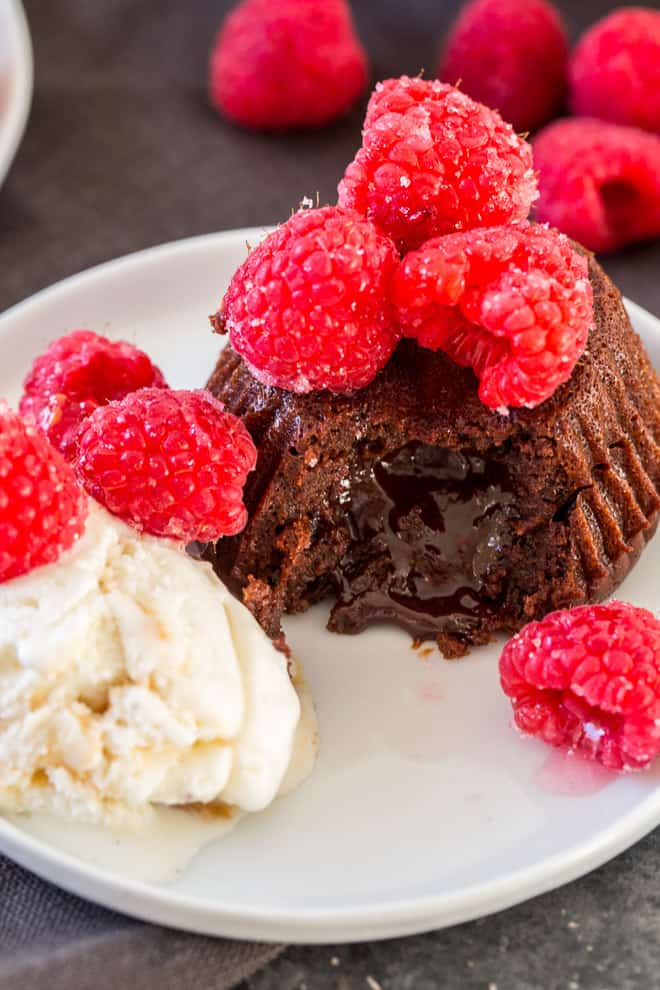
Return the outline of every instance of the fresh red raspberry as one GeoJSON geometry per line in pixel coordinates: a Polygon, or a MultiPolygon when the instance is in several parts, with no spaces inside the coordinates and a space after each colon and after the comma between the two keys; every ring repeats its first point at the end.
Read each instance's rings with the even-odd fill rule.
{"type": "Polygon", "coordinates": [[[559,14],[547,0],[473,0],[461,10],[442,51],[438,71],[438,77],[455,85],[459,79],[461,89],[474,99],[494,108],[519,131],[528,131],[536,128],[552,118],[562,108],[566,90],[566,69],[568,48],[565,31],[559,14]]]}
{"type": "Polygon", "coordinates": [[[218,313],[211,321],[217,332],[229,332],[232,347],[247,361],[256,377],[264,383],[299,393],[323,389],[342,392],[366,386],[387,362],[400,336],[391,302],[391,282],[399,259],[393,243],[369,222],[352,211],[335,207],[298,211],[254,249],[235,274],[218,313]]]}
{"type": "Polygon", "coordinates": [[[443,350],[460,365],[472,367],[480,381],[479,396],[484,404],[505,414],[507,407],[533,407],[550,397],[569,376],[584,350],[593,320],[593,299],[586,258],[575,251],[567,238],[554,230],[527,222],[506,227],[480,229],[434,239],[404,258],[395,278],[394,297],[404,335],[416,338],[426,348],[443,350]]]}
{"type": "Polygon", "coordinates": [[[660,11],[642,7],[630,7],[616,10],[592,26],[583,36],[574,51],[569,65],[570,103],[574,113],[634,126],[660,133],[660,11]]]}
{"type": "Polygon", "coordinates": [[[36,359],[26,380],[19,408],[24,418],[36,424],[69,460],[75,452],[75,437],[81,421],[98,407],[143,387],[167,388],[164,377],[146,354],[131,344],[123,341],[111,341],[88,330],[76,330],[52,342],[45,352],[36,359]]]}
{"type": "Polygon", "coordinates": [[[217,37],[210,61],[209,90],[211,102],[218,111],[240,125],[253,129],[272,131],[321,126],[346,113],[366,86],[368,70],[367,57],[355,32],[349,5],[343,0],[277,0],[244,0],[227,17],[217,37]]]}
{"type": "Polygon", "coordinates": [[[247,513],[242,501],[245,479],[256,463],[256,450],[247,429],[237,417],[224,411],[222,404],[206,391],[177,391],[151,388],[132,393],[120,401],[97,408],[81,425],[75,466],[80,479],[89,493],[109,510],[142,531],[183,541],[210,541],[224,535],[235,535],[246,525],[247,513]]]}
{"type": "Polygon", "coordinates": [[[556,747],[565,747],[582,753],[613,769],[638,769],[646,766],[660,751],[660,623],[648,610],[613,600],[605,605],[589,605],[551,613],[541,621],[530,623],[504,647],[500,660],[501,686],[512,702],[516,725],[523,732],[556,747]]]}
{"type": "Polygon", "coordinates": [[[21,419],[4,401],[0,401],[0,581],[7,581],[42,565],[55,562],[65,550],[69,549],[83,532],[87,513],[87,498],[77,482],[72,468],[41,432],[21,419]]]}
{"type": "Polygon", "coordinates": [[[339,205],[353,208],[376,223],[403,251],[417,247],[431,237],[476,227],[512,223],[526,218],[537,193],[530,146],[494,111],[472,100],[465,94],[443,82],[404,77],[379,83],[371,96],[364,124],[362,145],[339,185],[339,205]]]}
{"type": "Polygon", "coordinates": [[[558,121],[541,131],[533,142],[534,160],[539,173],[540,197],[535,209],[536,219],[551,223],[591,250],[603,252],[612,251],[631,243],[660,236],[660,137],[635,128],[606,123],[592,118],[572,118],[558,121]]]}

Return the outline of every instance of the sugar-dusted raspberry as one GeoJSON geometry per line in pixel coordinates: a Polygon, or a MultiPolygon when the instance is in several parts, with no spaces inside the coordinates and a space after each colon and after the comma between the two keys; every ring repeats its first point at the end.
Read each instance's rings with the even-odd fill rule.
{"type": "Polygon", "coordinates": [[[366,55],[355,32],[350,10],[346,0],[277,0],[243,0],[227,17],[216,40],[210,61],[209,92],[211,102],[218,111],[242,126],[260,130],[282,130],[322,126],[345,113],[365,88],[368,70],[366,55]]]}
{"type": "Polygon", "coordinates": [[[485,228],[434,239],[403,259],[395,279],[394,295],[404,335],[416,338],[424,347],[443,350],[460,365],[472,367],[480,381],[479,396],[484,404],[505,413],[508,407],[533,407],[550,397],[569,376],[584,350],[593,318],[593,299],[586,258],[575,251],[567,238],[555,230],[526,222],[506,227],[485,228]]]}
{"type": "Polygon", "coordinates": [[[52,342],[45,352],[36,359],[26,379],[19,409],[25,419],[36,424],[69,460],[75,452],[75,438],[80,422],[96,408],[138,389],[146,387],[167,388],[163,375],[144,352],[126,341],[112,341],[89,330],[76,330],[52,342]]]}
{"type": "Polygon", "coordinates": [[[590,28],[576,46],[569,64],[570,102],[574,113],[638,127],[660,133],[660,11],[645,7],[629,7],[615,10],[590,28]]]}
{"type": "Polygon", "coordinates": [[[606,123],[592,118],[572,118],[558,121],[539,132],[533,143],[535,165],[538,170],[540,195],[534,214],[540,221],[549,222],[591,250],[603,252],[612,251],[631,243],[660,236],[660,137],[635,128],[606,123]]]}
{"type": "Polygon", "coordinates": [[[87,498],[77,482],[72,468],[41,432],[32,425],[25,423],[4,401],[0,401],[0,582],[17,577],[41,565],[55,562],[83,532],[87,513],[87,498]]]}
{"type": "Polygon", "coordinates": [[[564,28],[558,12],[547,0],[473,0],[461,10],[441,53],[438,77],[450,83],[460,82],[461,89],[474,99],[494,108],[519,131],[528,131],[536,128],[555,116],[563,105],[566,89],[566,71],[568,47],[564,28]]]}
{"type": "Polygon", "coordinates": [[[648,610],[613,600],[605,605],[589,605],[551,613],[539,622],[532,622],[506,644],[500,659],[501,687],[512,702],[516,724],[521,731],[556,747],[566,747],[590,757],[613,769],[638,769],[646,766],[660,751],[660,623],[648,610]]]}
{"type": "Polygon", "coordinates": [[[333,207],[299,211],[255,248],[237,271],[212,323],[218,332],[228,332],[232,346],[247,361],[256,377],[262,382],[299,393],[323,389],[342,392],[366,386],[388,360],[400,336],[391,299],[391,283],[399,257],[392,242],[364,218],[350,210],[333,207]]]}
{"type": "Polygon", "coordinates": [[[89,493],[109,510],[142,531],[183,541],[211,541],[223,535],[235,535],[245,526],[247,515],[242,499],[245,479],[256,463],[256,450],[247,429],[237,417],[223,410],[222,404],[206,391],[176,391],[151,388],[132,393],[120,401],[97,408],[82,424],[79,433],[75,466],[80,479],[89,493]]]}
{"type": "Polygon", "coordinates": [[[404,250],[414,248],[432,237],[466,229],[515,222],[526,218],[537,193],[530,146],[495,111],[477,103],[459,90],[443,82],[404,77],[377,84],[369,103],[363,129],[363,143],[339,184],[339,205],[353,208],[373,221],[404,250]]]}

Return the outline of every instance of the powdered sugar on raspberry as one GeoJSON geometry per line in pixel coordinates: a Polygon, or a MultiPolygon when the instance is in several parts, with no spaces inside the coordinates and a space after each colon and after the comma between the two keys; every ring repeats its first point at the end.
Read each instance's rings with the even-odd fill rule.
{"type": "Polygon", "coordinates": [[[525,219],[537,194],[530,147],[497,112],[479,104],[454,87],[435,80],[403,77],[378,83],[370,100],[364,124],[362,145],[339,185],[339,205],[356,209],[393,238],[402,251],[416,247],[431,237],[476,227],[510,223],[525,219]]]}
{"type": "Polygon", "coordinates": [[[232,346],[247,361],[256,378],[265,383],[299,393],[326,388],[339,393],[367,385],[388,360],[400,336],[391,299],[391,284],[398,259],[394,244],[368,221],[353,211],[336,207],[299,211],[255,248],[234,276],[217,315],[211,320],[216,330],[229,333],[232,346]]]}
{"type": "Polygon", "coordinates": [[[221,403],[206,391],[144,389],[98,409],[83,423],[79,433],[75,466],[79,477],[89,493],[109,510],[137,528],[152,534],[184,541],[208,541],[240,532],[248,519],[242,499],[244,482],[256,463],[256,450],[247,429],[237,417],[224,411],[221,403]]]}
{"type": "Polygon", "coordinates": [[[396,275],[394,295],[403,334],[417,339],[424,347],[443,350],[459,364],[471,367],[480,380],[479,396],[486,405],[501,412],[520,406],[534,407],[552,395],[571,374],[586,345],[593,318],[593,300],[586,258],[576,252],[566,237],[551,229],[525,222],[507,227],[479,229],[432,240],[404,258],[396,275]]]}

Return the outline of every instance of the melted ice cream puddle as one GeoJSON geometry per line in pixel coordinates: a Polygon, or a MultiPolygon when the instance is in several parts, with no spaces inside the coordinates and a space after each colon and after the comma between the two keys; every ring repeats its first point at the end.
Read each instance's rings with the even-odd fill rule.
{"type": "MultiPolygon", "coordinates": [[[[156,884],[172,884],[183,874],[198,852],[211,843],[226,836],[239,822],[246,812],[220,805],[214,808],[158,808],[147,826],[140,830],[83,824],[44,814],[4,815],[5,819],[18,829],[47,845],[99,869],[128,877],[137,882],[156,884]]],[[[312,771],[318,750],[318,730],[316,714],[309,690],[300,675],[294,675],[294,682],[301,702],[301,715],[297,730],[290,764],[281,785],[278,797],[283,797],[302,784],[312,771]]]]}

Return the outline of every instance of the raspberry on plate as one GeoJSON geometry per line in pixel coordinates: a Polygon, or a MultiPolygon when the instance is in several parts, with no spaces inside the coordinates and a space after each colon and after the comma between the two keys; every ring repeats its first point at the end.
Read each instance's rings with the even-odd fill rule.
{"type": "Polygon", "coordinates": [[[263,383],[300,393],[325,389],[339,393],[366,386],[387,362],[400,336],[391,299],[391,285],[398,259],[394,244],[366,219],[351,210],[328,206],[320,209],[299,211],[255,248],[235,274],[217,315],[211,318],[214,328],[221,333],[228,332],[232,346],[248,363],[254,375],[263,383]]]}
{"type": "Polygon", "coordinates": [[[73,457],[75,450],[75,438],[81,421],[99,406],[118,399],[135,390],[146,387],[168,388],[163,375],[144,352],[126,341],[112,341],[89,330],[76,330],[52,342],[44,353],[36,359],[26,379],[19,409],[24,418],[36,424],[69,460],[73,457]]]}
{"type": "Polygon", "coordinates": [[[443,47],[438,68],[438,77],[455,85],[459,79],[461,88],[474,99],[494,108],[519,131],[528,131],[536,128],[552,118],[562,107],[566,90],[566,71],[568,47],[564,28],[557,10],[546,0],[472,0],[461,11],[443,47]]]}
{"type": "Polygon", "coordinates": [[[508,407],[534,407],[550,397],[569,376],[584,350],[593,320],[593,301],[586,258],[575,251],[567,238],[553,229],[527,222],[506,227],[480,229],[431,240],[404,258],[395,278],[394,296],[404,336],[415,337],[422,346],[444,351],[460,365],[471,367],[480,380],[479,396],[484,404],[505,414],[508,407]]]}
{"type": "Polygon", "coordinates": [[[660,622],[648,611],[617,600],[603,605],[588,605],[549,614],[542,621],[530,623],[504,647],[500,660],[501,686],[512,703],[516,725],[523,733],[535,736],[554,747],[566,747],[596,760],[611,769],[639,769],[647,766],[660,751],[660,622]]]}
{"type": "Polygon", "coordinates": [[[210,541],[224,535],[235,535],[245,526],[247,515],[242,499],[246,477],[256,464],[256,452],[252,439],[240,419],[224,411],[222,404],[206,391],[179,391],[150,388],[134,392],[119,401],[97,408],[80,426],[75,467],[79,478],[89,493],[109,510],[139,529],[155,535],[183,541],[210,541]]]}
{"type": "Polygon", "coordinates": [[[209,92],[211,103],[219,112],[240,125],[259,130],[273,131],[322,126],[348,111],[365,87],[368,73],[367,58],[355,31],[347,0],[325,0],[324,4],[309,0],[244,0],[227,17],[216,39],[209,67],[209,92]]]}
{"type": "Polygon", "coordinates": [[[41,565],[55,562],[83,532],[87,513],[87,499],[77,482],[72,468],[41,432],[14,413],[4,401],[0,401],[0,582],[17,577],[41,565]]]}
{"type": "Polygon", "coordinates": [[[660,133],[660,11],[645,7],[629,7],[616,10],[592,26],[583,36],[573,52],[569,65],[570,103],[574,113],[638,127],[660,133]]]}
{"type": "Polygon", "coordinates": [[[530,147],[496,111],[478,103],[454,87],[440,81],[403,77],[378,83],[371,97],[364,123],[362,144],[339,185],[339,205],[353,208],[377,224],[404,251],[414,248],[433,237],[481,226],[492,226],[524,220],[537,194],[530,147]]]}
{"type": "Polygon", "coordinates": [[[591,250],[609,252],[635,242],[660,236],[660,137],[635,128],[605,122],[591,118],[574,118],[557,121],[540,132],[533,142],[534,162],[539,174],[540,196],[534,212],[538,220],[551,223],[591,250]]]}

